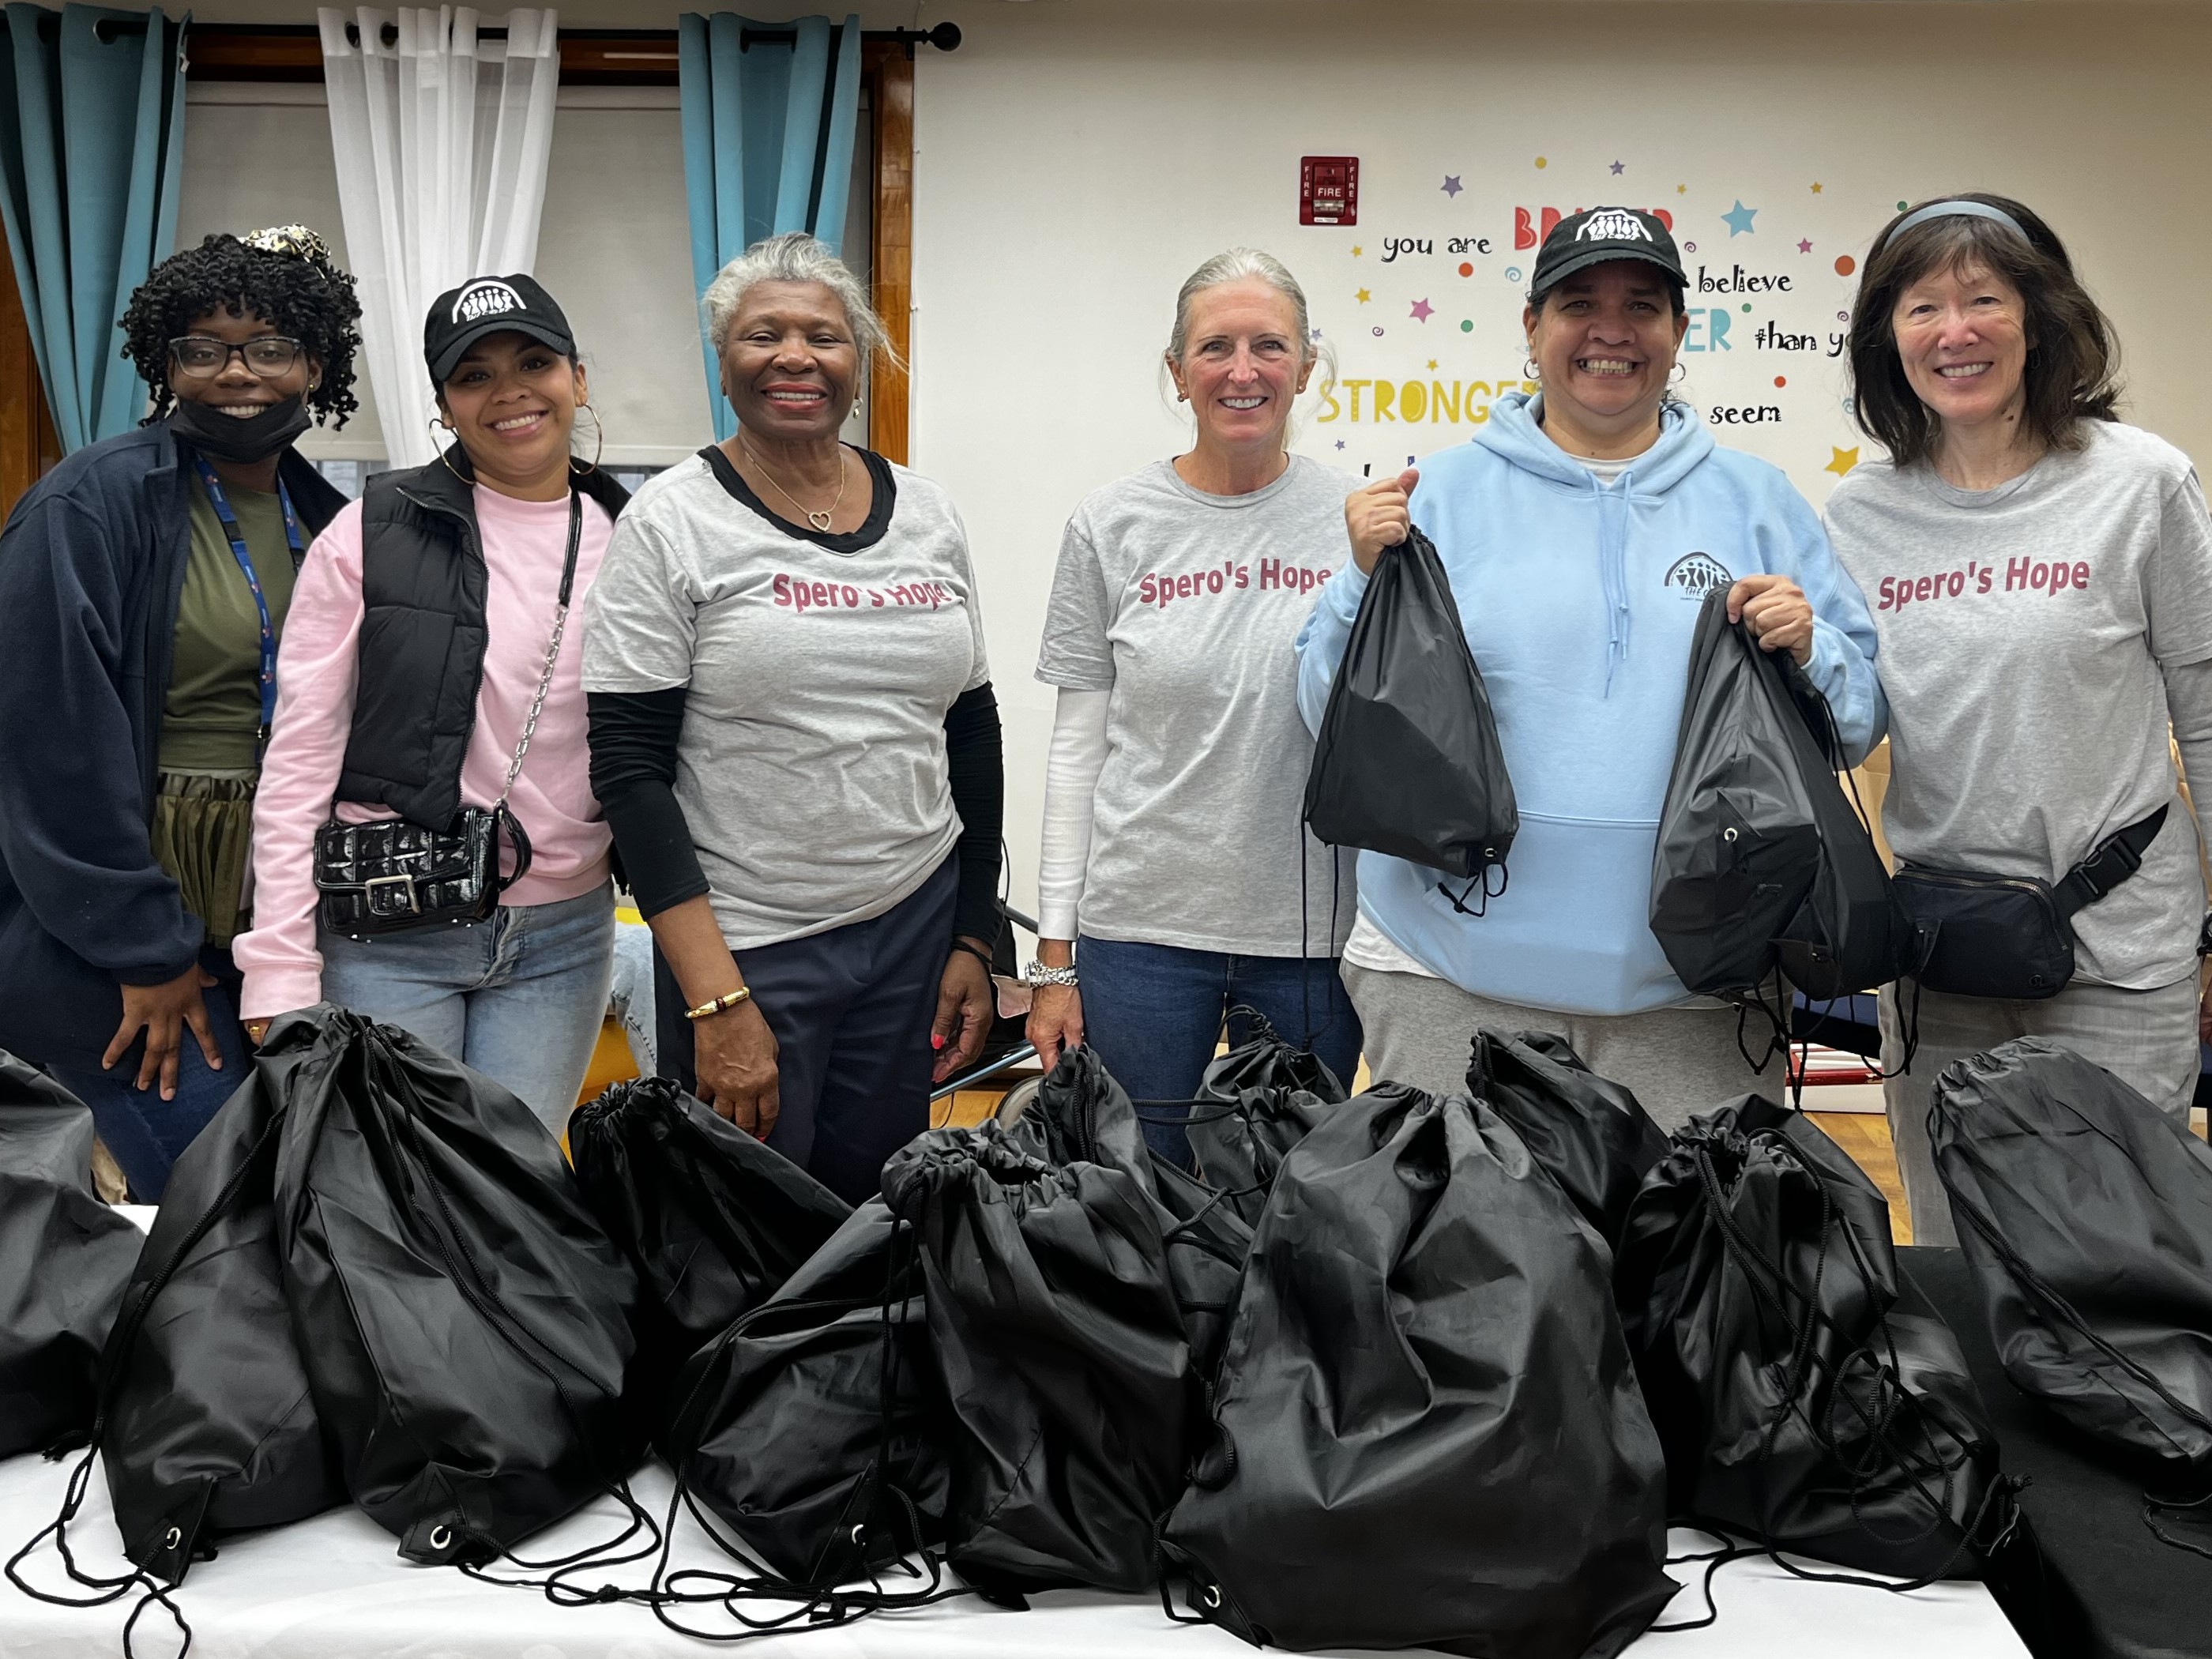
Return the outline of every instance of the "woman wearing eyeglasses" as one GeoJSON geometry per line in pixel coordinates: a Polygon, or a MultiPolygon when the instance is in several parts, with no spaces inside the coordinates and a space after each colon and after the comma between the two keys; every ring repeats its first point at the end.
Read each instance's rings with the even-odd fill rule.
{"type": "Polygon", "coordinates": [[[24,495],[0,536],[0,1046],[45,1067],[85,1101],[138,1200],[158,1200],[173,1161],[243,1078],[246,1048],[236,1015],[237,975],[228,946],[246,923],[246,868],[262,750],[275,706],[276,649],[302,550],[344,503],[292,445],[313,423],[350,414],[359,308],[351,282],[311,231],[292,226],[244,238],[218,234],[158,266],[133,295],[123,321],[126,351],[151,390],[153,414],[142,428],[71,454],[24,495]]]}

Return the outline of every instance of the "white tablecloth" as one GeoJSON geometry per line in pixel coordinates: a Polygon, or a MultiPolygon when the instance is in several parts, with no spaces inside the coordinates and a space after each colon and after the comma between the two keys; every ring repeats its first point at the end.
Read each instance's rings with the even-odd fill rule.
{"type": "MultiPolygon", "coordinates": [[[[292,1527],[233,1540],[173,1593],[194,1631],[194,1659],[637,1659],[707,1654],[711,1648],[670,1632],[641,1606],[554,1607],[534,1591],[490,1587],[449,1569],[416,1567],[398,1559],[393,1538],[350,1507],[292,1527]]],[[[1637,1650],[1672,1659],[2025,1659],[2026,1650],[1981,1585],[1948,1583],[1905,1595],[1795,1580],[1763,1559],[1731,1563],[1715,1579],[1720,1620],[1703,1631],[1645,1637],[1637,1650]]],[[[1250,1659],[1253,1650],[1218,1628],[1170,1626],[1155,1599],[1058,1591],[1036,1597],[1029,1613],[1005,1613],[967,1596],[920,1610],[744,1644],[746,1659],[981,1659],[1030,1654],[1101,1659],[1250,1659]]],[[[0,1656],[26,1659],[118,1654],[130,1601],[90,1611],[46,1606],[0,1579],[0,1656]]],[[[27,1457],[0,1463],[0,1559],[54,1517],[70,1468],[27,1457]]],[[[71,1539],[80,1563],[97,1575],[125,1568],[104,1484],[96,1473],[71,1539]]],[[[532,1558],[556,1556],[619,1530],[609,1502],[525,1547],[532,1558]]],[[[158,1606],[141,1620],[135,1643],[140,1659],[165,1659],[175,1651],[174,1631],[158,1606]]],[[[71,1588],[49,1545],[26,1564],[32,1583],[55,1591],[71,1588]]],[[[654,1465],[634,1483],[638,1498],[658,1516],[665,1511],[670,1478],[654,1465]]],[[[687,1526],[677,1545],[678,1565],[728,1565],[687,1526]]],[[[1694,1589],[1677,1597],[1668,1617],[1693,1615],[1702,1605],[1694,1589]]],[[[605,1576],[642,1586],[649,1574],[644,1563],[605,1576]]],[[[1695,1534],[1677,1533],[1677,1553],[1700,1546],[1695,1534]]],[[[712,1610],[693,1610],[688,1617],[714,1628],[712,1610]]]]}

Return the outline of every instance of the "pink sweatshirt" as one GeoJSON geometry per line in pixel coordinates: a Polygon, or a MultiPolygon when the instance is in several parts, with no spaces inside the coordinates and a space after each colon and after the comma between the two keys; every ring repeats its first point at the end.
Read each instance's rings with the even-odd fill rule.
{"type": "MultiPolygon", "coordinates": [[[[252,927],[233,943],[244,978],[240,1018],[266,1018],[321,1000],[312,841],[330,817],[355,706],[358,635],[363,615],[361,504],[346,506],[308,550],[286,618],[279,655],[279,703],[254,805],[252,927]]],[[[464,803],[488,809],[496,799],[538,681],[553,624],[569,515],[568,501],[524,502],[477,485],[472,494],[487,568],[488,643],[474,730],[460,776],[464,803]]],[[[612,520],[588,496],[567,629],[544,710],[509,804],[533,844],[532,872],[502,895],[504,905],[532,906],[582,896],[607,879],[611,837],[589,783],[586,706],[580,680],[584,600],[609,545],[612,520]]],[[[395,816],[382,807],[337,803],[335,815],[349,823],[395,816]]]]}

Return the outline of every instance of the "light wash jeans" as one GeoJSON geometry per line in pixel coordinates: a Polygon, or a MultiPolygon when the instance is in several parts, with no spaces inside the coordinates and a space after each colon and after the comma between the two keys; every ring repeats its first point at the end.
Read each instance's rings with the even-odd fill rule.
{"type": "Polygon", "coordinates": [[[658,1076],[656,1018],[653,935],[646,924],[617,920],[614,939],[611,1012],[623,1027],[639,1077],[658,1076]]]}
{"type": "Polygon", "coordinates": [[[324,999],[385,1024],[397,1025],[511,1090],[558,1136],[576,1102],[607,1012],[615,922],[611,887],[606,885],[574,899],[536,906],[502,906],[495,920],[472,927],[428,928],[362,942],[322,932],[324,999]]]}
{"type": "MultiPolygon", "coordinates": [[[[1917,1006],[1917,1046],[1908,1072],[1884,1082],[1885,1106],[1917,1245],[1957,1245],[1948,1197],[1934,1164],[1927,1123],[1934,1084],[1951,1063],[2017,1037],[2036,1036],[2063,1045],[2124,1080],[2158,1109],[2186,1124],[2202,1061],[2197,1031],[2197,980],[2194,974],[2166,988],[2134,990],[2077,981],[2051,999],[2017,1001],[1957,996],[1923,990],[1917,1006]]],[[[1905,1017],[1913,1010],[1912,986],[1903,981],[1881,989],[1880,1002],[1883,1070],[1895,1074],[1905,1062],[1905,1017]]]]}

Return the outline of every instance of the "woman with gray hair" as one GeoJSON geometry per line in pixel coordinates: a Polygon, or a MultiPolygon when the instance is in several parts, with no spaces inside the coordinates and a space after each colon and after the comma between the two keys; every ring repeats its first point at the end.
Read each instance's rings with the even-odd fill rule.
{"type": "Polygon", "coordinates": [[[655,945],[659,1067],[854,1202],[874,1194],[884,1159],[927,1125],[929,1086],[974,1057],[989,1025],[1003,784],[999,723],[964,527],[945,491],[925,478],[838,437],[884,331],[852,272],[814,238],[794,233],[761,241],[722,270],[704,296],[710,333],[738,432],[647,483],[620,523],[591,601],[584,649],[594,787],[655,945]]]}
{"type": "MultiPolygon", "coordinates": [[[[1230,1020],[1231,1042],[1247,1040],[1252,1010],[1349,1082],[1360,1053],[1361,1029],[1341,987],[1336,959],[1354,915],[1348,878],[1303,828],[1302,799],[1313,745],[1298,714],[1293,641],[1318,590],[1351,556],[1343,507],[1358,480],[1286,449],[1292,410],[1317,363],[1304,296],[1287,269],[1267,253],[1240,247],[1209,258],[1182,285],[1165,359],[1167,370],[1197,422],[1191,448],[1097,490],[1079,507],[1064,535],[1036,675],[1060,688],[1047,775],[1040,884],[1040,955],[1029,1033],[1048,1066],[1063,1047],[1087,1041],[1117,1079],[1139,1099],[1188,1100],[1230,1020]]],[[[1148,1121],[1146,1132],[1163,1155],[1189,1161],[1182,1125],[1148,1121]]]]}

